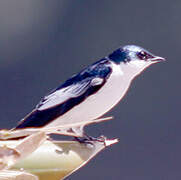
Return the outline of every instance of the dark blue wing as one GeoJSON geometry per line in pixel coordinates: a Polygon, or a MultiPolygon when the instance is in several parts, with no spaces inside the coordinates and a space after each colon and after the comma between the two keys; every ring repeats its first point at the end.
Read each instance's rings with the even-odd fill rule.
{"type": "Polygon", "coordinates": [[[104,59],[101,60],[93,64],[79,73],[79,74],[75,75],[66,81],[60,86],[42,99],[34,111],[25,117],[19,124],[16,128],[17,129],[21,128],[34,127],[41,127],[49,123],[58,117],[64,114],[71,109],[86,99],[86,98],[95,93],[103,86],[109,76],[111,72],[110,63],[108,60],[104,59]]]}

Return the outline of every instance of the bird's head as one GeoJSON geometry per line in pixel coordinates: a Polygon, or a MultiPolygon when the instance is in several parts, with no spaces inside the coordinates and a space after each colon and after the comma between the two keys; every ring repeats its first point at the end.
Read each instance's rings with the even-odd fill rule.
{"type": "Polygon", "coordinates": [[[140,73],[146,68],[152,64],[159,62],[161,62],[165,60],[164,58],[154,55],[141,47],[133,45],[127,45],[122,47],[121,47],[108,56],[110,60],[111,60],[115,63],[121,66],[123,73],[138,75],[140,73]]]}

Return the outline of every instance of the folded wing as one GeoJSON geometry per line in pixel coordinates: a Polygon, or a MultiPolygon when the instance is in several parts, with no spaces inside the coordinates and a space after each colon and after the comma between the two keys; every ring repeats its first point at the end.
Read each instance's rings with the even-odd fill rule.
{"type": "Polygon", "coordinates": [[[58,117],[62,116],[64,114],[74,107],[79,104],[87,98],[97,92],[104,84],[109,76],[111,72],[111,68],[109,66],[107,61],[104,62],[95,64],[94,64],[90,66],[86,69],[82,71],[78,74],[69,79],[59,87],[43,98],[33,111],[24,118],[19,124],[16,128],[17,129],[21,128],[34,127],[40,127],[44,126],[52,121],[58,117]]]}

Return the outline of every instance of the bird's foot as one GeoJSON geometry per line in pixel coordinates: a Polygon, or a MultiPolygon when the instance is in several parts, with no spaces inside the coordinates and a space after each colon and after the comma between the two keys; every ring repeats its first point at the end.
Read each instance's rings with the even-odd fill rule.
{"type": "Polygon", "coordinates": [[[92,144],[90,139],[86,138],[82,138],[74,137],[74,140],[79,142],[81,144],[87,143],[88,144],[92,144]]]}
{"type": "Polygon", "coordinates": [[[106,137],[102,135],[98,137],[93,137],[86,134],[86,136],[87,140],[91,141],[104,142],[106,139],[106,137]]]}
{"type": "Polygon", "coordinates": [[[85,138],[82,139],[77,137],[74,137],[74,139],[80,143],[88,143],[93,144],[90,142],[100,142],[104,143],[107,138],[105,136],[101,135],[101,136],[96,138],[88,135],[86,133],[85,138]]]}

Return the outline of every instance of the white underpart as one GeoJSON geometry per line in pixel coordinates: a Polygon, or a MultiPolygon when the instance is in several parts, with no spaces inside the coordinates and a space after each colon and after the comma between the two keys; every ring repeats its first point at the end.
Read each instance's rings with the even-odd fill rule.
{"type": "Polygon", "coordinates": [[[114,107],[123,97],[128,89],[133,78],[141,72],[144,68],[144,66],[140,66],[133,64],[128,65],[128,64],[117,65],[113,63],[112,64],[112,69],[113,71],[107,81],[104,85],[99,91],[94,94],[90,96],[83,102],[73,108],[63,115],[53,121],[46,126],[49,127],[53,127],[61,125],[69,124],[73,124],[78,122],[87,121],[91,120],[96,119],[104,114],[114,107]]]}

